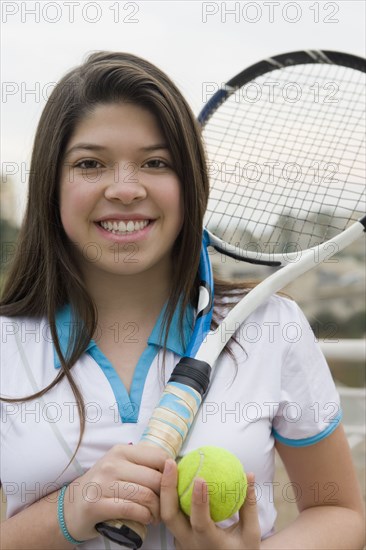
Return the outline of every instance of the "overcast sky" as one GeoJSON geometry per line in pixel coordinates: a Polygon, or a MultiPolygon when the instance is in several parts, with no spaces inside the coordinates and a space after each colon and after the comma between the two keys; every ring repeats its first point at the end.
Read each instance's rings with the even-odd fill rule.
{"type": "Polygon", "coordinates": [[[32,142],[38,120],[53,82],[57,81],[67,70],[83,61],[88,52],[101,49],[127,51],[144,57],[156,64],[171,76],[188,100],[196,114],[205,102],[203,91],[208,83],[222,83],[250,64],[275,54],[301,49],[327,49],[343,51],[365,56],[365,0],[319,1],[266,1],[220,2],[180,1],[89,2],[81,1],[1,2],[2,39],[1,43],[2,111],[2,175],[12,173],[12,185],[16,185],[18,219],[23,211],[32,142]]]}

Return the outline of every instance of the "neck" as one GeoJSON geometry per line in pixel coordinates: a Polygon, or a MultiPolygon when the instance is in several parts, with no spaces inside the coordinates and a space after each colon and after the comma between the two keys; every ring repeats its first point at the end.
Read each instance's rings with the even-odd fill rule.
{"type": "Polygon", "coordinates": [[[167,265],[163,271],[160,264],[158,269],[153,268],[146,272],[129,275],[121,275],[102,271],[86,270],[84,278],[88,291],[96,306],[99,320],[111,318],[128,319],[134,319],[158,316],[170,293],[171,267],[167,265]]]}

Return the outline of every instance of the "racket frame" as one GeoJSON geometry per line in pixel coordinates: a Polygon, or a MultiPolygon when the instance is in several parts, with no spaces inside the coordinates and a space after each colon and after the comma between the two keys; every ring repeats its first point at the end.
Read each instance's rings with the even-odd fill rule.
{"type": "MultiPolygon", "coordinates": [[[[280,54],[256,63],[242,71],[232,78],[209,99],[198,115],[198,120],[203,127],[218,108],[223,103],[242,86],[265,74],[278,69],[304,64],[333,64],[343,66],[366,73],[366,60],[361,57],[346,53],[328,50],[304,50],[280,54]]],[[[274,267],[292,264],[298,260],[300,254],[304,254],[305,250],[297,250],[293,252],[267,253],[260,250],[246,250],[228,243],[216,236],[206,228],[206,235],[214,249],[229,257],[249,263],[274,267]]],[[[307,249],[317,253],[318,245],[307,249]]],[[[332,242],[331,238],[328,243],[332,242]]]]}
{"type": "Polygon", "coordinates": [[[366,60],[358,56],[346,53],[328,50],[304,50],[280,54],[254,64],[240,72],[232,78],[212,96],[199,113],[198,118],[199,123],[204,126],[217,108],[231,95],[242,86],[258,77],[277,69],[303,64],[332,64],[339,65],[363,72],[366,72],[366,60]]]}
{"type": "Polygon", "coordinates": [[[313,248],[303,251],[298,261],[287,265],[273,273],[251,290],[233,308],[225,319],[225,330],[222,334],[219,327],[214,331],[210,331],[198,350],[195,358],[207,362],[212,368],[221,352],[237,328],[238,322],[243,323],[248,316],[261,304],[271,296],[302,275],[345,248],[357,239],[366,229],[366,215],[335,237],[313,248]]]}

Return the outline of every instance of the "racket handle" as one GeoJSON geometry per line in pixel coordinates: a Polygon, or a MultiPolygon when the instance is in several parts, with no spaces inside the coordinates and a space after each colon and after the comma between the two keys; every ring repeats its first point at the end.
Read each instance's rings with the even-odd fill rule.
{"type": "MultiPolygon", "coordinates": [[[[187,435],[208,387],[211,368],[207,363],[184,356],[175,367],[159,402],[152,415],[139,444],[150,446],[157,446],[165,450],[169,456],[175,459],[179,452],[187,435]]],[[[96,524],[96,530],[101,534],[111,540],[134,550],[140,548],[146,536],[147,530],[145,525],[129,520],[111,520],[96,524]]]]}
{"type": "Polygon", "coordinates": [[[120,520],[110,520],[98,523],[95,527],[100,534],[113,541],[128,548],[135,550],[141,547],[146,536],[147,532],[146,526],[138,522],[131,520],[120,520]]]}

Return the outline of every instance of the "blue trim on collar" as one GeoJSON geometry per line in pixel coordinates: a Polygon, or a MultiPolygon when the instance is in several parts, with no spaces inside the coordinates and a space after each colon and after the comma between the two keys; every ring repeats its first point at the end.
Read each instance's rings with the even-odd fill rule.
{"type": "Polygon", "coordinates": [[[108,381],[111,387],[115,397],[121,422],[126,423],[137,423],[138,419],[142,396],[146,378],[150,367],[159,350],[157,346],[152,345],[147,347],[142,354],[136,366],[131,386],[130,395],[128,393],[121,379],[111,363],[108,359],[95,344],[88,352],[102,370],[108,381]]]}
{"type": "MultiPolygon", "coordinates": [[[[71,306],[68,304],[62,308],[57,311],[56,316],[56,329],[62,353],[64,357],[67,357],[69,344],[72,340],[73,336],[73,329],[77,324],[77,322],[73,320],[71,309],[71,306]]],[[[55,368],[61,368],[61,363],[55,348],[54,346],[54,364],[55,368]]],[[[92,347],[96,345],[92,339],[87,346],[86,352],[89,352],[92,347]]]]}
{"type": "MultiPolygon", "coordinates": [[[[88,345],[86,351],[102,370],[108,381],[114,394],[118,408],[121,421],[125,423],[137,423],[146,379],[150,368],[162,344],[160,334],[165,308],[164,306],[148,340],[148,344],[136,365],[129,395],[121,379],[111,363],[98,347],[96,342],[92,339],[88,345]]],[[[193,331],[194,309],[189,306],[184,317],[183,328],[184,342],[181,342],[179,327],[179,317],[181,309],[179,305],[173,317],[167,341],[167,348],[177,354],[183,356],[193,331]]],[[[75,326],[70,305],[66,305],[56,313],[56,328],[62,352],[67,357],[68,348],[74,337],[73,327],[75,326]]],[[[54,365],[56,369],[61,367],[59,358],[54,347],[54,365]]]]}
{"type": "MultiPolygon", "coordinates": [[[[179,318],[181,311],[181,301],[174,313],[167,340],[166,348],[178,355],[183,356],[190,340],[193,331],[194,319],[194,309],[188,304],[183,321],[183,342],[181,341],[179,327],[179,318]]],[[[163,348],[164,336],[161,340],[160,335],[164,314],[166,310],[166,306],[164,306],[154,327],[148,340],[148,345],[152,344],[163,348]]]]}
{"type": "MultiPolygon", "coordinates": [[[[178,355],[183,356],[193,331],[194,317],[194,309],[188,304],[183,322],[183,342],[181,341],[179,327],[179,318],[181,309],[181,305],[179,304],[173,316],[167,341],[166,348],[178,355]]],[[[61,350],[64,356],[67,356],[68,348],[70,340],[73,336],[72,329],[76,322],[72,320],[71,308],[69,304],[56,312],[56,328],[60,344],[61,350]]],[[[154,345],[159,347],[163,347],[163,339],[160,338],[161,328],[164,314],[166,307],[164,306],[148,340],[148,345],[154,345]]],[[[96,342],[92,338],[87,347],[86,352],[93,356],[92,351],[97,346],[96,342]]],[[[54,347],[54,365],[56,369],[61,367],[60,360],[54,347]]]]}

